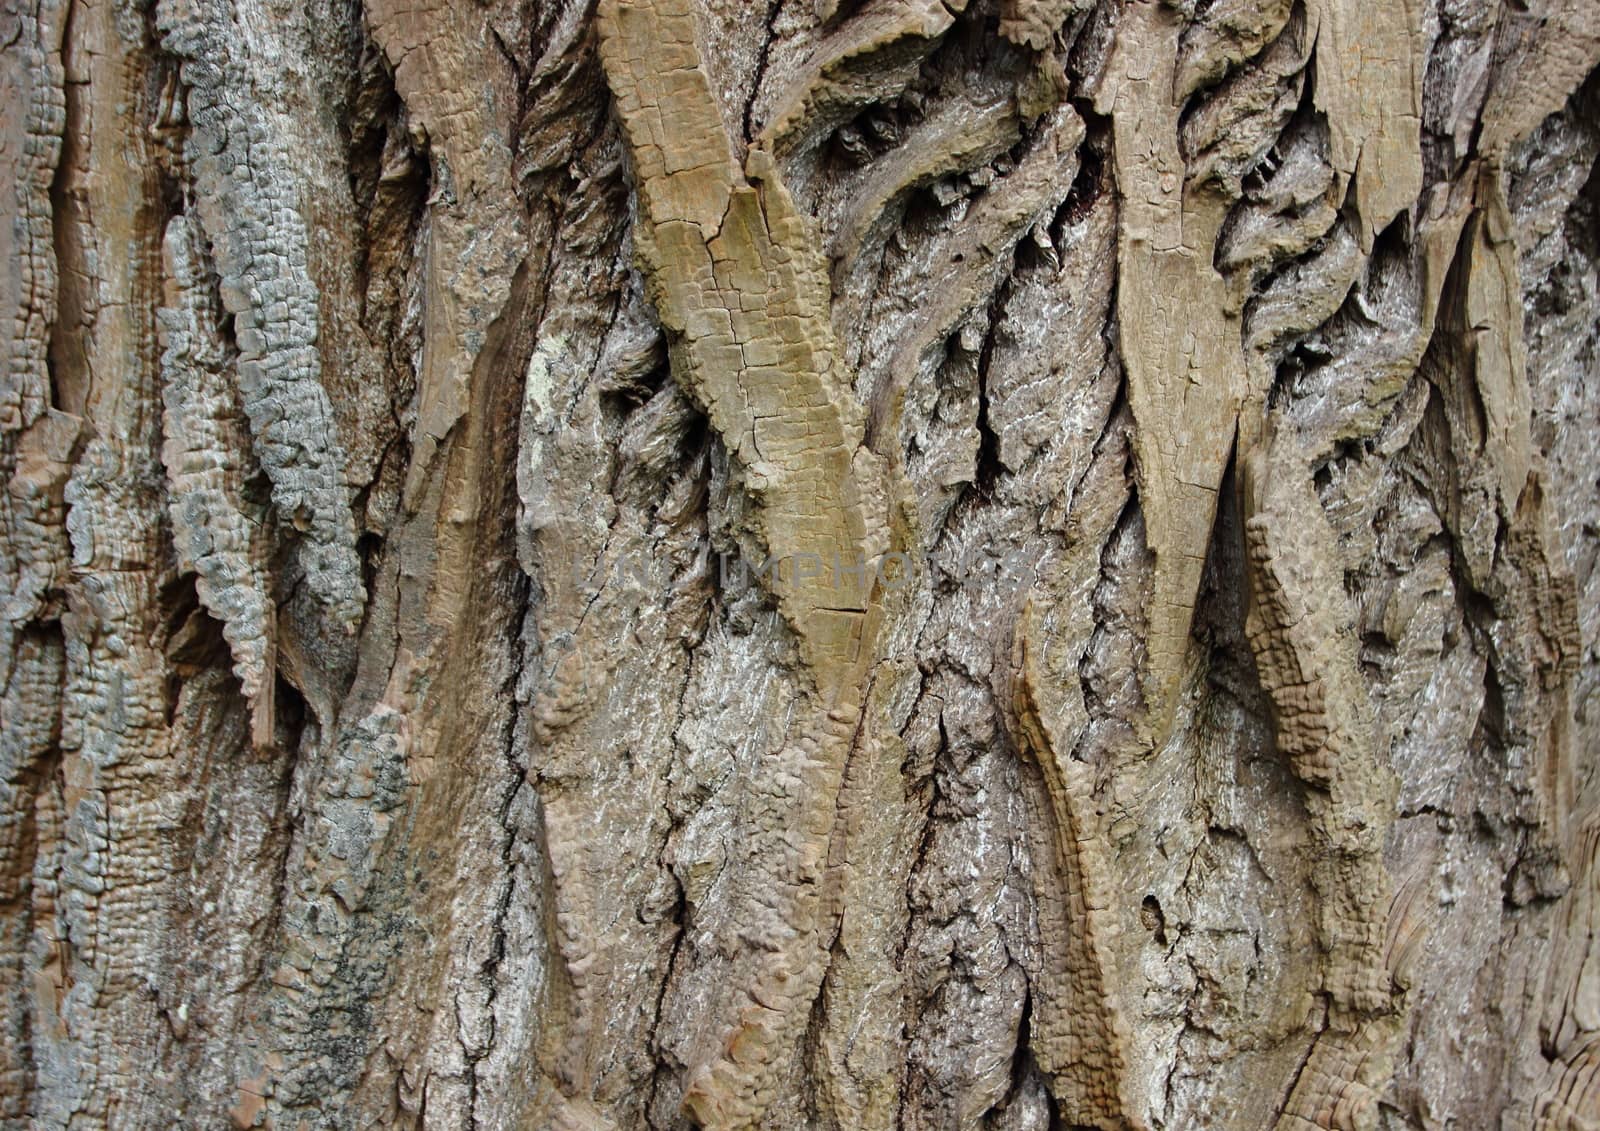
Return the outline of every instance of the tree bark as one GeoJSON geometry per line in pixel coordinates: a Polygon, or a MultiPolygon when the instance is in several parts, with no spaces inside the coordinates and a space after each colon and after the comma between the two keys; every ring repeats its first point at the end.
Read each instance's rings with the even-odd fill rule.
{"type": "Polygon", "coordinates": [[[4,14],[0,311],[11,318],[0,437],[0,1125],[17,1128],[1118,1129],[1490,1128],[1571,1131],[1600,1126],[1600,15],[1593,0],[348,0],[21,0],[4,14]]]}

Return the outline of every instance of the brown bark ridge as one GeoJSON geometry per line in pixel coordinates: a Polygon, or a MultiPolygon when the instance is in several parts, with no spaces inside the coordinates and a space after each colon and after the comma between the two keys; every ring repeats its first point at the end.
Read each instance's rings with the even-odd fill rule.
{"type": "Polygon", "coordinates": [[[1,303],[10,325],[0,412],[0,1127],[868,1131],[1600,1128],[1600,9],[1590,0],[550,0],[421,1],[20,0],[0,15],[1,303]]]}

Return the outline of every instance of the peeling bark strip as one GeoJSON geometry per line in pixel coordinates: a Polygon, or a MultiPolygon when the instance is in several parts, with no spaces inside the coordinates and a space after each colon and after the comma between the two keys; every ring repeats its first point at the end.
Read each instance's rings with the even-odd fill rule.
{"type": "MultiPolygon", "coordinates": [[[[832,336],[827,267],[765,148],[751,147],[741,170],[701,67],[694,10],[688,0],[626,5],[607,0],[598,12],[602,59],[630,145],[641,214],[635,237],[649,295],[667,332],[675,379],[700,406],[745,471],[759,510],[758,526],[772,559],[876,560],[890,549],[887,476],[883,462],[863,445],[863,423],[832,336]]],[[[782,752],[793,787],[759,816],[773,856],[761,862],[771,889],[751,891],[752,954],[745,996],[720,1056],[696,1068],[683,1104],[705,1127],[754,1127],[774,1098],[773,1079],[782,1058],[801,1035],[827,965],[828,848],[847,757],[855,737],[883,608],[872,600],[872,577],[824,578],[793,570],[770,578],[780,608],[799,644],[808,685],[796,742],[782,752]]]]}
{"type": "Polygon", "coordinates": [[[1378,754],[1371,707],[1355,666],[1354,613],[1341,598],[1342,583],[1332,567],[1338,552],[1316,500],[1306,460],[1288,431],[1272,430],[1242,468],[1248,610],[1245,626],[1263,686],[1272,701],[1275,742],[1304,786],[1316,859],[1311,876],[1320,901],[1316,934],[1323,956],[1322,985],[1327,1001],[1326,1025],[1292,1087],[1277,1126],[1288,1131],[1327,1126],[1331,1118],[1361,1127],[1373,1123],[1384,1083],[1389,1079],[1400,1026],[1385,956],[1391,885],[1382,857],[1393,814],[1396,781],[1378,754]]]}
{"type": "Polygon", "coordinates": [[[161,329],[165,445],[162,451],[171,499],[170,514],[180,567],[197,573],[196,591],[203,604],[221,622],[234,659],[233,669],[253,710],[257,743],[270,744],[273,721],[273,609],[268,589],[264,540],[257,531],[262,518],[246,514],[242,493],[244,481],[258,469],[247,455],[247,432],[234,389],[227,383],[225,348],[219,337],[198,233],[186,216],[170,220],[162,243],[167,288],[164,305],[158,312],[161,329]]]}
{"type": "Polygon", "coordinates": [[[1155,560],[1145,693],[1158,733],[1167,728],[1188,643],[1194,603],[1235,422],[1246,393],[1236,316],[1231,315],[1225,281],[1212,265],[1212,254],[1228,204],[1209,184],[1187,186],[1179,143],[1180,100],[1175,89],[1180,13],[1152,0],[1139,0],[1123,12],[1109,78],[1096,108],[1113,116],[1118,187],[1124,208],[1119,244],[1121,323],[1129,401],[1136,423],[1140,499],[1155,560]]]}
{"type": "Polygon", "coordinates": [[[1600,6],[1589,0],[228,0],[21,0],[0,15],[0,648],[0,1130],[461,1128],[575,1131],[1261,1131],[1591,1131],[1600,1099],[1600,6]]]}
{"type": "Polygon", "coordinates": [[[1130,1033],[1120,1001],[1119,979],[1114,958],[1119,924],[1114,905],[1107,849],[1093,805],[1093,768],[1074,759],[1054,720],[1060,709],[1055,700],[1060,693],[1045,674],[1037,652],[1043,643],[1032,604],[1024,607],[1015,630],[1016,712],[1022,744],[1043,776],[1051,813],[1031,815],[1030,825],[1047,859],[1053,855],[1051,878],[1056,884],[1040,893],[1041,941],[1048,947],[1032,1039],[1033,1055],[1051,1080],[1051,1090],[1063,1118],[1074,1124],[1114,1131],[1146,1126],[1130,1101],[1127,1058],[1130,1033]]]}
{"type": "MultiPolygon", "coordinates": [[[[279,522],[304,535],[301,563],[310,589],[326,607],[328,620],[352,633],[359,623],[364,597],[359,589],[353,525],[343,477],[344,456],[328,395],[320,379],[318,294],[307,272],[308,236],[291,170],[295,140],[287,110],[273,101],[281,80],[270,74],[281,45],[260,53],[240,41],[239,12],[207,0],[161,0],[155,13],[165,49],[179,58],[192,128],[186,152],[198,192],[198,214],[216,258],[222,304],[233,319],[238,348],[237,373],[244,410],[251,424],[257,460],[270,479],[279,522]]],[[[262,21],[261,33],[271,36],[270,21],[262,21]]]]}
{"type": "MultiPolygon", "coordinates": [[[[1223,177],[1186,172],[1180,121],[1195,85],[1242,55],[1237,33],[1199,39],[1202,49],[1183,51],[1184,21],[1177,9],[1149,0],[1134,0],[1120,18],[1113,60],[1096,106],[1114,119],[1119,188],[1124,200],[1119,291],[1130,404],[1138,423],[1139,485],[1156,566],[1145,691],[1158,737],[1169,727],[1216,503],[1240,411],[1245,446],[1252,444],[1272,373],[1240,356],[1242,298],[1213,264],[1225,221],[1240,189],[1223,177]]],[[[1421,190],[1419,16],[1415,0],[1377,6],[1324,0],[1308,6],[1307,27],[1285,32],[1288,7],[1270,5],[1257,25],[1268,34],[1244,39],[1258,50],[1274,39],[1271,29],[1315,44],[1314,104],[1327,116],[1334,179],[1327,194],[1350,208],[1360,225],[1360,249],[1370,252],[1374,236],[1411,204],[1421,190]]]]}
{"type": "MultiPolygon", "coordinates": [[[[887,550],[888,517],[880,461],[862,447],[863,423],[832,336],[826,266],[764,148],[752,147],[741,171],[699,65],[692,6],[670,0],[661,3],[601,8],[602,55],[633,153],[642,221],[636,240],[652,300],[668,334],[677,377],[748,471],[773,560],[793,559],[808,553],[826,560],[875,561],[887,550]]],[[[774,577],[779,604],[801,642],[824,708],[860,696],[861,661],[871,650],[868,579],[846,579],[839,594],[827,578],[774,577]]]]}

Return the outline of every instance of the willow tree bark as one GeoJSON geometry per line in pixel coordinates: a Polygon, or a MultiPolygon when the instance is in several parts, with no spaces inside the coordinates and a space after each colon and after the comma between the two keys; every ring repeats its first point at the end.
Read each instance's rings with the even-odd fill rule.
{"type": "Polygon", "coordinates": [[[1577,0],[489,0],[21,0],[4,10],[0,307],[10,318],[0,431],[0,1118],[14,1128],[1038,1129],[1596,1128],[1600,1113],[1600,6],[1577,0]]]}

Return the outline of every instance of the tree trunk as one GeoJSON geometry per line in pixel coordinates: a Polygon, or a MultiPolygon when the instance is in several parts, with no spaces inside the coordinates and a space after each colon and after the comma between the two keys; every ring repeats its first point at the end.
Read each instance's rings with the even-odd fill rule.
{"type": "Polygon", "coordinates": [[[5,12],[1,312],[11,319],[0,441],[0,1124],[14,1128],[1093,1129],[1594,1129],[1600,1119],[1600,6],[1589,0],[279,0],[23,0],[5,12]]]}

